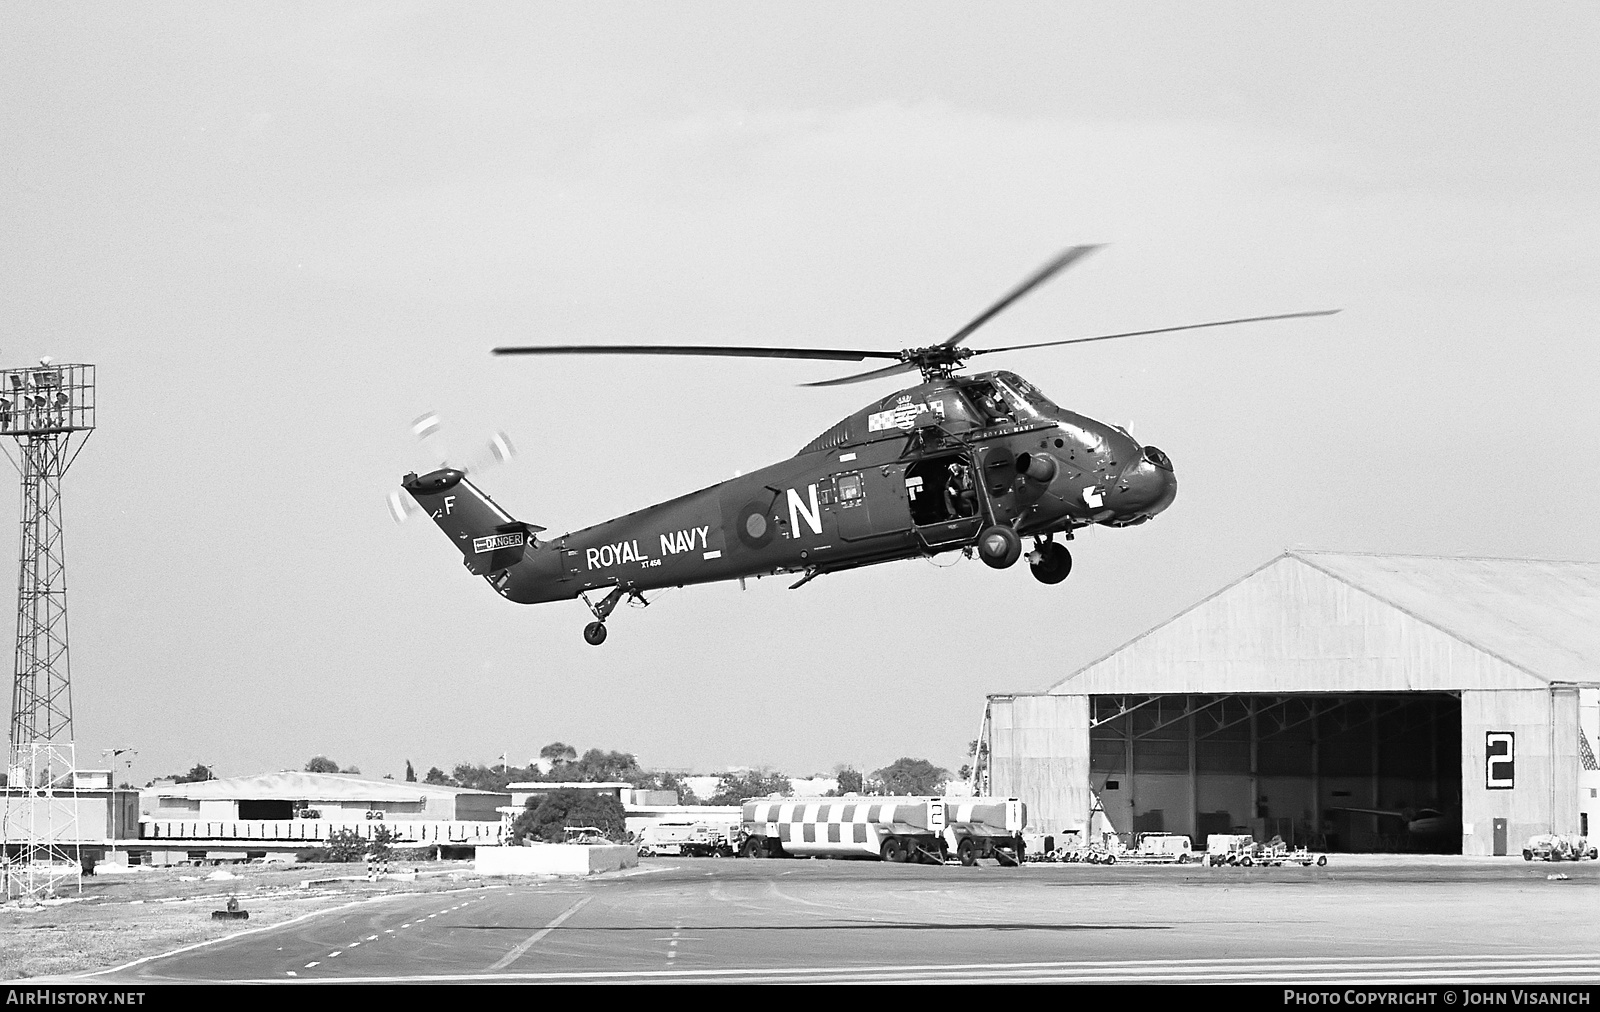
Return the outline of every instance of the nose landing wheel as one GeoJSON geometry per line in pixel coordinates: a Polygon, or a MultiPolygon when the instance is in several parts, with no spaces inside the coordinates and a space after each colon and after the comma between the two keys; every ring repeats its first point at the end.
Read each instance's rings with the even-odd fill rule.
{"type": "Polygon", "coordinates": [[[1042,583],[1049,585],[1058,584],[1067,578],[1072,568],[1072,558],[1069,551],[1065,546],[1052,541],[1041,543],[1027,556],[1032,574],[1042,583]]]}
{"type": "Polygon", "coordinates": [[[598,646],[606,640],[607,630],[603,622],[595,621],[586,625],[583,633],[585,641],[593,646],[598,646]]]}
{"type": "Polygon", "coordinates": [[[1021,539],[1013,529],[1000,525],[993,525],[980,532],[977,541],[978,553],[983,562],[992,568],[1000,569],[1007,568],[1016,562],[1021,554],[1021,539]]]}

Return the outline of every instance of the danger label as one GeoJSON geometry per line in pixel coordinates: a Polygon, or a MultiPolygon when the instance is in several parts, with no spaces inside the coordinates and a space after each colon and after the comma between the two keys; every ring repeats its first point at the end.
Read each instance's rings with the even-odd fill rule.
{"type": "Polygon", "coordinates": [[[506,548],[522,545],[524,537],[523,533],[510,533],[475,539],[473,543],[475,553],[484,553],[506,548]]]}

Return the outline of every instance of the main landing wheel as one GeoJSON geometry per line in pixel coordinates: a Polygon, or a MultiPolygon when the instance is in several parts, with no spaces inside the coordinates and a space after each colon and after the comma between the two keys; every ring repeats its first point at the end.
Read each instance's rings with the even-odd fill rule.
{"type": "Polygon", "coordinates": [[[583,633],[585,641],[593,646],[598,646],[605,641],[607,634],[606,626],[601,622],[596,621],[586,625],[583,633]]]}
{"type": "Polygon", "coordinates": [[[1058,584],[1067,578],[1071,571],[1073,561],[1069,550],[1064,545],[1051,541],[1039,545],[1035,552],[1029,553],[1030,568],[1034,577],[1042,583],[1049,585],[1058,584]]]}
{"type": "Polygon", "coordinates": [[[1021,554],[1022,543],[1020,538],[1013,529],[998,524],[984,529],[978,536],[977,547],[982,560],[990,567],[998,569],[1008,568],[1016,562],[1021,554]]]}

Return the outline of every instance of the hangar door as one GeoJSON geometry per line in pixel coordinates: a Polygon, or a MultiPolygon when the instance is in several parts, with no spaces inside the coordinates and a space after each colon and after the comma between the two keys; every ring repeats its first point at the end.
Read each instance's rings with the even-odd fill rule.
{"type": "Polygon", "coordinates": [[[1461,708],[1458,694],[1447,692],[1254,695],[1100,695],[1090,697],[1090,780],[1102,807],[1119,834],[1160,831],[1190,834],[1198,848],[1210,834],[1239,833],[1332,851],[1391,852],[1460,852],[1461,708]]]}

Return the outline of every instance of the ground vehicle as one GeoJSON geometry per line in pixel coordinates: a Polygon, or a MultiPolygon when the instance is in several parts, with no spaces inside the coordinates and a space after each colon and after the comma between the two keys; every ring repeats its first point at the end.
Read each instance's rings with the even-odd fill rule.
{"type": "Polygon", "coordinates": [[[1327,866],[1327,855],[1311,853],[1306,847],[1290,848],[1279,836],[1266,843],[1258,843],[1249,835],[1214,834],[1207,837],[1207,852],[1203,862],[1208,866],[1229,865],[1248,867],[1256,865],[1267,866],[1279,866],[1290,864],[1327,866]]]}
{"type": "Polygon", "coordinates": [[[592,826],[569,826],[564,829],[565,837],[564,842],[568,844],[595,845],[603,845],[611,842],[600,828],[592,826]]]}
{"type": "Polygon", "coordinates": [[[1585,858],[1593,859],[1600,858],[1600,851],[1585,838],[1570,834],[1539,834],[1531,837],[1522,852],[1524,860],[1560,861],[1565,860],[1579,861],[1585,858]]]}
{"type": "Polygon", "coordinates": [[[1281,866],[1285,864],[1297,864],[1308,867],[1312,865],[1324,866],[1328,863],[1326,855],[1313,854],[1305,847],[1290,848],[1280,837],[1275,837],[1266,844],[1257,844],[1253,849],[1252,855],[1254,863],[1266,866],[1281,866]]]}
{"type": "Polygon", "coordinates": [[[1253,837],[1239,834],[1213,834],[1207,837],[1204,862],[1207,866],[1222,865],[1238,865],[1244,863],[1246,858],[1250,857],[1255,844],[1253,837]]]}
{"type": "MultiPolygon", "coordinates": [[[[955,376],[973,355],[1316,315],[1332,311],[1282,314],[977,350],[960,344],[994,316],[1097,247],[1077,246],[1064,251],[943,342],[919,348],[862,350],[739,346],[573,345],[495,348],[498,355],[659,355],[889,362],[878,370],[807,385],[828,386],[921,371],[923,383],[880,398],[825,430],[791,458],[663,503],[541,542],[545,528],[516,520],[468,480],[465,470],[448,468],[403,477],[401,487],[415,505],[395,502],[433,518],[463,555],[466,567],[508,601],[526,604],[582,598],[596,619],[584,628],[585,641],[598,647],[607,637],[606,621],[623,599],[646,604],[645,591],[784,573],[802,573],[796,588],[819,575],[961,550],[998,569],[1012,566],[1024,556],[1024,537],[1034,542],[1026,554],[1033,575],[1046,585],[1063,582],[1073,566],[1065,541],[1096,524],[1118,529],[1148,522],[1173,503],[1177,487],[1172,461],[1159,449],[1138,443],[1123,429],[1056,406],[1034,386],[1010,371],[955,376]]],[[[626,480],[626,470],[608,462],[609,477],[626,480]]]]}
{"type": "Polygon", "coordinates": [[[1186,864],[1194,859],[1191,842],[1188,836],[1161,832],[1148,832],[1137,835],[1132,849],[1121,854],[1118,860],[1129,863],[1154,864],[1186,864]]]}
{"type": "Polygon", "coordinates": [[[715,827],[705,821],[685,822],[669,822],[663,821],[648,825],[637,834],[636,841],[640,857],[657,856],[675,856],[720,857],[733,855],[735,840],[721,827],[715,827]]]}
{"type": "Polygon", "coordinates": [[[1026,806],[1017,799],[985,798],[862,797],[747,801],[743,807],[739,853],[743,857],[816,856],[877,858],[890,862],[942,863],[953,856],[969,867],[980,858],[992,857],[1005,865],[1022,865],[1026,851],[1021,832],[1026,823],[1026,806]]]}

